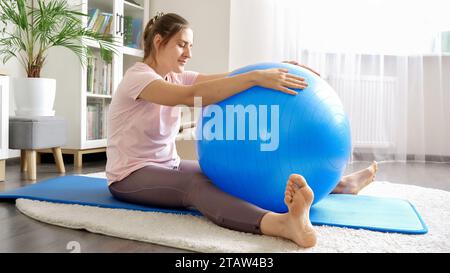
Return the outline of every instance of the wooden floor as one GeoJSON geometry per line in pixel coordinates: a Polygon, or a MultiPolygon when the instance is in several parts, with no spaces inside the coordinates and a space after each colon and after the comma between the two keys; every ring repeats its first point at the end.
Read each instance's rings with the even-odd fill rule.
{"type": "MultiPolygon", "coordinates": [[[[21,214],[15,207],[13,202],[0,201],[0,252],[70,252],[67,248],[70,242],[75,241],[80,244],[81,252],[189,252],[184,250],[141,242],[122,239],[100,235],[81,230],[68,229],[39,222],[21,214]]],[[[450,164],[440,163],[380,163],[376,180],[434,188],[450,191],[450,164]]],[[[24,174],[20,173],[20,167],[18,163],[8,163],[6,169],[6,182],[0,182],[0,191],[22,187],[28,184],[24,179],[24,174]]],[[[74,170],[71,164],[66,164],[66,175],[78,173],[84,174],[104,171],[106,161],[84,162],[83,170],[79,171],[74,170]]],[[[40,164],[37,169],[37,181],[57,176],[55,164],[40,164]]],[[[350,165],[347,169],[346,173],[368,166],[369,162],[358,162],[350,165]]]]}

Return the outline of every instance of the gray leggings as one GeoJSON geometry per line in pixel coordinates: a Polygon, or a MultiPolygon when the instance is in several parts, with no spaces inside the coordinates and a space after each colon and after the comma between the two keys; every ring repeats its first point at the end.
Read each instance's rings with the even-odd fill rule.
{"type": "Polygon", "coordinates": [[[137,204],[170,208],[195,208],[211,221],[220,226],[239,231],[261,234],[260,225],[261,219],[268,211],[235,197],[224,192],[211,183],[211,182],[202,172],[197,161],[191,160],[182,160],[178,169],[171,169],[154,166],[146,166],[132,173],[122,180],[109,185],[109,189],[115,198],[128,202],[137,204]]]}

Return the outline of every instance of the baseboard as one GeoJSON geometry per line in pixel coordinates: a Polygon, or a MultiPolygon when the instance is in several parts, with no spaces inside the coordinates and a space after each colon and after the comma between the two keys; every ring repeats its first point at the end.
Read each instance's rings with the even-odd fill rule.
{"type": "MultiPolygon", "coordinates": [[[[371,161],[375,160],[380,161],[398,161],[399,155],[384,153],[379,153],[359,152],[353,152],[353,161],[371,161]]],[[[419,156],[411,154],[406,155],[406,162],[431,162],[450,163],[450,156],[446,155],[429,155],[419,156]]]]}

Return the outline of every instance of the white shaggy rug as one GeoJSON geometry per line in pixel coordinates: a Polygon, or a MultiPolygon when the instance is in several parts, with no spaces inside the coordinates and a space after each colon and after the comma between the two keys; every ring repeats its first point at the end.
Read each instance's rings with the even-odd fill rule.
{"type": "MultiPolygon", "coordinates": [[[[147,242],[200,252],[377,252],[450,252],[450,192],[434,189],[376,181],[364,189],[360,194],[384,197],[393,197],[407,199],[414,205],[428,227],[429,231],[426,235],[408,235],[333,227],[317,226],[318,242],[314,248],[303,249],[286,240],[268,236],[257,235],[234,231],[217,226],[203,217],[152,212],[144,212],[119,209],[111,209],[77,205],[71,205],[21,199],[16,200],[16,206],[22,213],[42,222],[75,229],[84,229],[94,233],[147,242]]],[[[98,173],[88,176],[104,177],[104,173],[98,173]]]]}

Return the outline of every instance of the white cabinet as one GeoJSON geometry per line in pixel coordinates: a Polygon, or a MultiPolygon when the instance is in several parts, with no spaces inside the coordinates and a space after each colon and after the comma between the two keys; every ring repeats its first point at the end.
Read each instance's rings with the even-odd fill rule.
{"type": "Polygon", "coordinates": [[[106,147],[106,114],[113,94],[122,78],[125,71],[137,61],[142,61],[144,53],[139,46],[138,38],[142,36],[145,25],[149,19],[149,0],[135,0],[131,1],[123,0],[83,0],[80,7],[84,13],[93,15],[97,10],[97,18],[102,18],[97,22],[90,23],[90,18],[84,18],[84,25],[94,27],[100,32],[105,31],[111,33],[120,43],[117,49],[118,54],[113,55],[111,64],[102,63],[100,56],[98,44],[87,41],[82,41],[90,46],[96,57],[90,59],[89,66],[82,66],[76,56],[66,49],[55,49],[50,52],[47,63],[43,72],[45,77],[57,78],[57,88],[55,104],[56,116],[66,117],[69,127],[67,144],[63,149],[63,153],[75,155],[75,165],[80,167],[82,154],[104,151],[106,147]]]}
{"type": "Polygon", "coordinates": [[[5,161],[8,157],[9,146],[9,140],[8,142],[9,136],[9,77],[5,76],[0,76],[0,107],[1,105],[0,114],[0,126],[1,130],[0,139],[0,181],[5,181],[5,161]]]}

